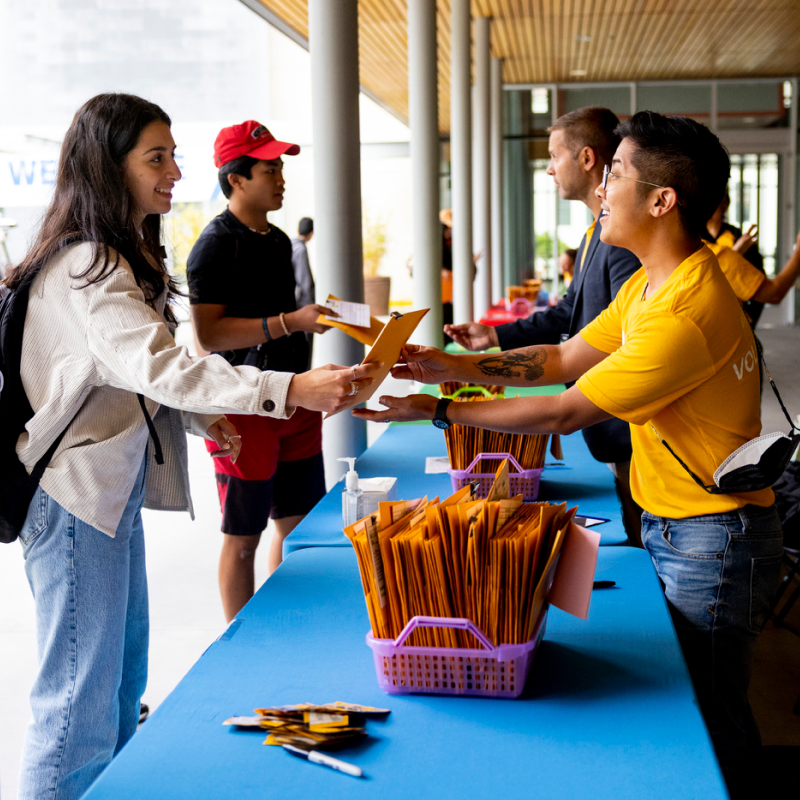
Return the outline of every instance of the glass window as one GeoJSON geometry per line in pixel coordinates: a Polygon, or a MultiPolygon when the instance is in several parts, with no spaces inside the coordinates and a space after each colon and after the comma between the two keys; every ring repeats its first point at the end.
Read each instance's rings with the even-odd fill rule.
{"type": "Polygon", "coordinates": [[[630,88],[626,85],[607,87],[565,88],[561,90],[561,110],[563,114],[585,106],[601,106],[611,109],[617,116],[627,118],[630,114],[631,107],[630,88]]]}
{"type": "MultiPolygon", "coordinates": [[[[718,125],[719,129],[781,127],[788,127],[788,109],[785,104],[787,98],[785,94],[784,82],[777,81],[773,83],[758,82],[729,84],[723,83],[718,85],[717,93],[718,125]]],[[[791,83],[789,83],[789,102],[791,97],[791,83]]]]}
{"type": "Polygon", "coordinates": [[[764,258],[764,266],[768,275],[774,275],[777,262],[778,244],[779,188],[778,180],[779,170],[779,155],[773,154],[744,154],[731,156],[731,175],[729,190],[731,203],[727,215],[727,221],[744,231],[754,224],[758,226],[759,237],[756,245],[764,258]]]}
{"type": "Polygon", "coordinates": [[[664,114],[688,116],[702,122],[707,123],[710,116],[711,102],[711,85],[704,84],[645,85],[638,85],[637,92],[637,110],[649,110],[664,114]]]}

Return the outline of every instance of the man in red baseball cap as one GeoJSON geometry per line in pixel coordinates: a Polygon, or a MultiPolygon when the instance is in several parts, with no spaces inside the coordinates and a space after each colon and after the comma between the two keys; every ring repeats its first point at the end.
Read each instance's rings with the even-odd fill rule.
{"type": "MultiPolygon", "coordinates": [[[[285,233],[267,221],[267,213],[282,208],[285,185],[281,155],[299,155],[300,146],[276,140],[265,126],[252,120],[220,130],[213,150],[222,192],[229,201],[228,208],[208,224],[191,251],[187,266],[192,321],[199,347],[220,354],[233,364],[301,374],[308,368],[309,345],[305,333],[323,333],[330,329],[315,322],[323,307],[313,303],[297,309],[291,243],[285,233]]],[[[228,415],[244,441],[237,463],[215,457],[214,464],[222,514],[223,545],[219,568],[219,581],[224,611],[229,622],[255,592],[254,561],[261,534],[272,517],[276,528],[269,544],[268,563],[270,573],[280,564],[283,540],[325,493],[324,472],[321,447],[321,413],[298,408],[290,419],[228,415]]]]}

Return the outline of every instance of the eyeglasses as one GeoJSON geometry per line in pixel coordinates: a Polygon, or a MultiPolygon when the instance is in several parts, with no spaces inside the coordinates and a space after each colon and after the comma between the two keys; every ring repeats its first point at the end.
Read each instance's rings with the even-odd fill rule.
{"type": "Polygon", "coordinates": [[[603,173],[602,188],[605,192],[608,184],[609,177],[616,179],[625,179],[630,180],[658,188],[667,188],[660,185],[646,181],[618,175],[611,171],[609,166],[605,164],[603,173]]]}

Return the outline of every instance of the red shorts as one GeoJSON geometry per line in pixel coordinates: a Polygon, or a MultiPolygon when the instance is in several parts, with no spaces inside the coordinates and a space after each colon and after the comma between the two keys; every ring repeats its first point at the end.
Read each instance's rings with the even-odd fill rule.
{"type": "MultiPolygon", "coordinates": [[[[321,413],[298,408],[289,420],[251,415],[226,415],[242,438],[242,449],[235,465],[227,458],[213,458],[222,512],[222,532],[235,535],[255,535],[263,531],[270,519],[307,514],[325,493],[324,470],[322,455],[321,413]]],[[[218,449],[216,442],[206,440],[207,451],[211,452],[218,449]]]]}

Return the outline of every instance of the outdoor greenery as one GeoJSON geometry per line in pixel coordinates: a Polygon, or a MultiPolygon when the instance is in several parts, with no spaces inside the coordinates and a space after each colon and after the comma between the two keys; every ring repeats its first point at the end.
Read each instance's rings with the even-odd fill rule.
{"type": "Polygon", "coordinates": [[[379,217],[371,218],[365,213],[362,218],[363,275],[367,277],[377,277],[381,263],[386,251],[386,233],[389,220],[385,217],[379,217]]]}
{"type": "MultiPolygon", "coordinates": [[[[540,258],[549,259],[553,258],[553,237],[549,232],[545,232],[536,236],[536,244],[535,255],[540,258]]],[[[558,242],[558,255],[562,254],[570,247],[566,243],[559,239],[558,242]]]]}

